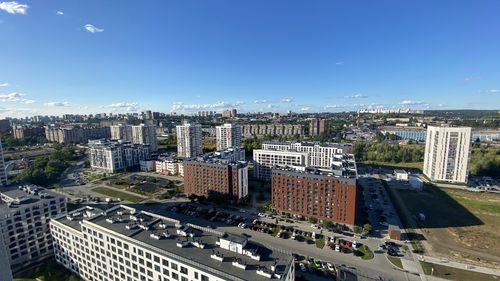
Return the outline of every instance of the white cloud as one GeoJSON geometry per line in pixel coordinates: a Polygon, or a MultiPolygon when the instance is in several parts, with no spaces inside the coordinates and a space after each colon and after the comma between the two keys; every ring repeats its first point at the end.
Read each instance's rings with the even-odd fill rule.
{"type": "Polygon", "coordinates": [[[337,65],[344,65],[344,62],[343,61],[339,61],[339,62],[334,63],[337,65]]]}
{"type": "Polygon", "coordinates": [[[53,107],[64,107],[69,106],[69,103],[67,102],[49,102],[45,104],[46,106],[53,107]]]}
{"type": "Polygon", "coordinates": [[[342,105],[327,105],[323,107],[325,108],[323,109],[341,108],[346,107],[342,105]]]}
{"type": "Polygon", "coordinates": [[[218,109],[236,107],[245,103],[241,101],[237,101],[233,103],[232,103],[220,101],[219,102],[203,104],[186,104],[182,102],[178,102],[174,103],[171,110],[174,111],[186,111],[193,110],[212,109],[218,109]]]}
{"type": "Polygon", "coordinates": [[[257,104],[268,103],[269,101],[264,99],[262,100],[256,100],[253,102],[257,104]]]}
{"type": "Polygon", "coordinates": [[[425,103],[421,101],[408,100],[404,100],[399,103],[402,105],[421,105],[425,103]]]}
{"type": "Polygon", "coordinates": [[[293,98],[286,98],[280,101],[284,103],[289,103],[293,102],[293,98]]]}
{"type": "Polygon", "coordinates": [[[360,94],[356,94],[354,95],[348,96],[344,96],[344,98],[354,99],[367,98],[369,97],[366,95],[360,94]]]}
{"type": "Polygon", "coordinates": [[[0,87],[6,87],[10,85],[7,83],[0,83],[0,87]]]}
{"type": "Polygon", "coordinates": [[[493,94],[500,93],[500,90],[498,89],[486,89],[488,90],[483,90],[484,94],[485,93],[493,94]]]}
{"type": "Polygon", "coordinates": [[[25,94],[14,92],[11,93],[3,95],[0,95],[0,101],[3,102],[16,102],[30,104],[35,102],[34,100],[30,100],[25,98],[21,98],[26,95],[25,94]]]}
{"type": "Polygon", "coordinates": [[[300,108],[300,111],[308,111],[312,108],[310,107],[304,107],[300,108]]]}
{"type": "Polygon", "coordinates": [[[64,15],[64,12],[60,11],[55,12],[59,15],[64,15]]]}
{"type": "Polygon", "coordinates": [[[102,107],[105,108],[110,108],[114,111],[123,110],[130,112],[137,111],[139,110],[139,103],[135,102],[117,102],[119,103],[115,103],[105,106],[102,107]]]}
{"type": "Polygon", "coordinates": [[[3,10],[11,14],[26,14],[26,12],[29,7],[28,5],[24,4],[19,4],[19,3],[15,1],[11,1],[9,2],[0,2],[0,10],[3,10]]]}
{"type": "Polygon", "coordinates": [[[85,30],[86,30],[91,33],[99,33],[104,31],[104,29],[97,28],[97,27],[91,24],[87,24],[84,26],[85,30]]]}

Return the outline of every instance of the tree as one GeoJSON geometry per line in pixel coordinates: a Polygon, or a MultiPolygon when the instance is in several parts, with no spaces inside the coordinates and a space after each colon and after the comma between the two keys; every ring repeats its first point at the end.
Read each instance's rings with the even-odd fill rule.
{"type": "Polygon", "coordinates": [[[313,217],[309,217],[309,222],[312,224],[316,224],[318,222],[317,218],[313,217]]]}
{"type": "Polygon", "coordinates": [[[323,223],[323,227],[327,229],[331,229],[335,226],[334,225],[332,221],[324,221],[323,223]]]}
{"type": "Polygon", "coordinates": [[[363,227],[363,231],[367,233],[370,233],[372,229],[372,228],[371,224],[365,224],[363,227]]]}
{"type": "Polygon", "coordinates": [[[362,230],[363,229],[359,226],[355,225],[353,228],[353,232],[356,234],[361,234],[362,230]]]}

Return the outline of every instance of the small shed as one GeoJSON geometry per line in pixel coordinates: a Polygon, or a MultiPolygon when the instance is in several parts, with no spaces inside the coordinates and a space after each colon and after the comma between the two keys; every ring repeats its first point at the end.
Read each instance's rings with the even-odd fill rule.
{"type": "Polygon", "coordinates": [[[397,240],[400,241],[401,239],[401,232],[400,228],[396,225],[389,225],[388,230],[388,234],[389,238],[393,240],[397,240]]]}
{"type": "Polygon", "coordinates": [[[398,170],[394,170],[394,175],[395,173],[396,180],[404,181],[408,181],[409,179],[409,173],[404,170],[396,169],[398,170]]]}

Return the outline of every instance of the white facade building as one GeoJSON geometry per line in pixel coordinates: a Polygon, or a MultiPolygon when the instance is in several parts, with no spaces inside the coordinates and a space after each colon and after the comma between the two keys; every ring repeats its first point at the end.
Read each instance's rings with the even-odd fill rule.
{"type": "MultiPolygon", "coordinates": [[[[52,255],[53,251],[52,239],[49,229],[49,219],[56,216],[66,213],[66,201],[64,197],[50,191],[34,185],[26,185],[18,188],[12,187],[0,191],[0,244],[3,244],[0,249],[5,249],[9,264],[13,272],[36,263],[52,255]]],[[[5,258],[4,254],[0,254],[0,259],[5,258]]],[[[4,270],[3,266],[0,271],[4,270]]]]}
{"type": "Polygon", "coordinates": [[[102,170],[109,173],[113,173],[125,170],[126,168],[140,166],[140,161],[149,160],[150,158],[150,151],[148,145],[132,144],[127,142],[119,141],[91,140],[93,141],[89,141],[90,155],[90,164],[91,168],[102,170]]]}
{"type": "Polygon", "coordinates": [[[177,156],[180,157],[187,157],[185,158],[195,157],[203,154],[202,145],[202,130],[201,125],[197,124],[193,124],[185,123],[186,124],[176,126],[177,140],[177,156]]]}
{"type": "Polygon", "coordinates": [[[427,130],[423,172],[431,181],[443,181],[455,183],[466,183],[468,178],[468,164],[470,151],[471,131],[471,127],[439,127],[429,126],[427,130]]]}
{"type": "Polygon", "coordinates": [[[120,140],[132,142],[133,138],[132,137],[132,127],[129,125],[124,124],[120,124],[118,125],[114,125],[110,126],[111,134],[111,139],[114,140],[120,140]]]}
{"type": "Polygon", "coordinates": [[[176,160],[170,158],[167,158],[163,159],[158,159],[156,162],[156,172],[161,174],[170,175],[174,175],[179,174],[179,164],[181,163],[176,160]]]}
{"type": "Polygon", "coordinates": [[[117,205],[105,211],[86,206],[67,215],[51,220],[51,232],[54,238],[56,261],[78,275],[85,280],[94,281],[106,280],[151,281],[168,281],[172,280],[187,281],[195,280],[202,281],[220,281],[224,280],[239,281],[249,280],[262,281],[272,279],[286,281],[294,280],[294,264],[292,254],[276,249],[270,250],[259,244],[249,241],[243,236],[228,234],[193,224],[187,221],[181,221],[159,209],[153,212],[141,210],[122,205],[117,205]]]}
{"type": "Polygon", "coordinates": [[[325,168],[331,167],[334,155],[343,154],[343,153],[348,154],[352,153],[352,145],[348,144],[338,144],[318,143],[296,142],[266,142],[262,144],[262,149],[267,150],[287,151],[304,152],[308,153],[308,165],[316,167],[325,168]]]}
{"type": "Polygon", "coordinates": [[[141,124],[136,126],[132,126],[132,143],[137,144],[149,145],[151,153],[152,152],[158,151],[157,147],[157,143],[156,126],[152,125],[141,124]]]}
{"type": "Polygon", "coordinates": [[[309,160],[308,153],[304,152],[286,151],[282,151],[261,149],[257,149],[253,151],[253,157],[254,163],[253,167],[254,177],[263,180],[270,180],[272,172],[272,167],[275,165],[303,166],[309,166],[309,160]]]}
{"type": "Polygon", "coordinates": [[[222,150],[228,148],[239,148],[241,145],[241,134],[242,136],[241,126],[237,124],[225,124],[220,126],[216,126],[216,136],[217,150],[222,150]]]}

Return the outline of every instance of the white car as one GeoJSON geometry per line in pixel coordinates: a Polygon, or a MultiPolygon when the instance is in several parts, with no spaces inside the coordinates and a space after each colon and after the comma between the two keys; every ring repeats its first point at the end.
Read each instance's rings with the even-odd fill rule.
{"type": "Polygon", "coordinates": [[[329,271],[335,271],[335,269],[331,263],[327,263],[327,267],[329,271]]]}
{"type": "Polygon", "coordinates": [[[312,224],[311,223],[311,227],[315,229],[318,229],[319,228],[318,225],[312,224]]]}
{"type": "Polygon", "coordinates": [[[302,272],[306,272],[307,270],[307,269],[303,263],[300,263],[299,266],[302,272]]]}
{"type": "Polygon", "coordinates": [[[258,216],[260,217],[264,217],[267,216],[263,213],[258,213],[258,216]]]}

